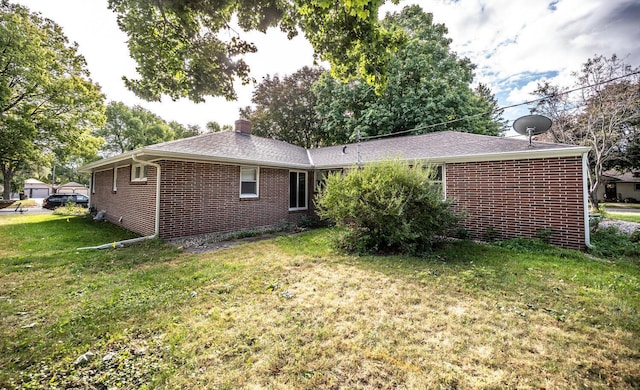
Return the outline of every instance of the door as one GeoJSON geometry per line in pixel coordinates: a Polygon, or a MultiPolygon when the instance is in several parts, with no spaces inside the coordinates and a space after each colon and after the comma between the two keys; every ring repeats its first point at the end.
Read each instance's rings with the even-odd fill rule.
{"type": "Polygon", "coordinates": [[[605,186],[605,200],[611,201],[612,200],[616,200],[617,198],[617,192],[616,183],[612,182],[613,183],[607,183],[605,186]]]}

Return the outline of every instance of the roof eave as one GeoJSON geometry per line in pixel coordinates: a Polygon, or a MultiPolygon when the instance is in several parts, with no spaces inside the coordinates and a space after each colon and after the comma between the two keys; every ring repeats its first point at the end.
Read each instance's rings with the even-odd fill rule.
{"type": "Polygon", "coordinates": [[[150,161],[157,161],[163,159],[181,160],[207,162],[215,163],[216,162],[228,164],[254,165],[265,167],[308,169],[314,168],[310,164],[290,163],[275,161],[262,161],[251,159],[234,158],[202,155],[187,153],[154,150],[152,149],[144,148],[121,154],[117,156],[92,162],[80,168],[79,172],[90,172],[93,170],[109,166],[114,166],[118,163],[125,161],[131,160],[134,155],[139,159],[141,158],[150,161]]]}
{"type": "MultiPolygon", "coordinates": [[[[575,147],[537,150],[533,149],[522,151],[502,152],[447,156],[424,158],[400,158],[401,161],[423,161],[433,163],[455,163],[474,162],[495,161],[516,160],[545,158],[568,157],[581,156],[590,151],[589,147],[576,146],[575,147]]],[[[317,165],[313,168],[320,169],[328,169],[347,168],[356,165],[356,161],[343,164],[323,164],[317,165]]],[[[372,162],[365,160],[364,164],[372,162]]]]}
{"type": "Polygon", "coordinates": [[[120,162],[129,160],[133,155],[137,155],[144,154],[145,150],[144,148],[126,152],[115,156],[106,158],[92,162],[83,166],[78,169],[79,172],[84,172],[88,173],[93,171],[94,169],[103,167],[111,165],[120,162]]]}

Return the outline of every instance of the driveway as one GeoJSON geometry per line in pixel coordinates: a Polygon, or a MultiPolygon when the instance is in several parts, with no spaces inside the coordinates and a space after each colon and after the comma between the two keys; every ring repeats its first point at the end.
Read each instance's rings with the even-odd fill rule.
{"type": "Polygon", "coordinates": [[[42,208],[42,199],[34,199],[38,205],[31,207],[27,207],[22,209],[21,208],[22,212],[16,211],[15,207],[9,207],[0,209],[0,217],[5,216],[21,214],[48,214],[52,213],[52,210],[42,208]]]}

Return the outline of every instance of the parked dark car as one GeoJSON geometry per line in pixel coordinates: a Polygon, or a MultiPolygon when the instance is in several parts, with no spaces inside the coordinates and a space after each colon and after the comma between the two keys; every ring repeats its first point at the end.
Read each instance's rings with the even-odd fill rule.
{"type": "Polygon", "coordinates": [[[73,203],[83,207],[88,207],[89,198],[85,195],[67,194],[55,194],[51,195],[44,200],[42,207],[53,210],[55,208],[67,205],[69,203],[73,203]]]}

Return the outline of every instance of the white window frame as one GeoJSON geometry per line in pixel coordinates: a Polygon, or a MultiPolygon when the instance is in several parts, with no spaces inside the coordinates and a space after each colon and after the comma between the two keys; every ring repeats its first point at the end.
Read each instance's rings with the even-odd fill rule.
{"type": "Polygon", "coordinates": [[[309,174],[307,171],[299,170],[290,170],[289,173],[289,211],[293,211],[308,210],[308,190],[309,174]],[[297,197],[299,190],[298,184],[299,182],[299,174],[302,173],[305,175],[304,187],[304,201],[305,207],[291,207],[290,201],[291,199],[291,190],[292,192],[290,177],[291,179],[291,174],[296,174],[296,189],[295,187],[296,200],[298,200],[297,197]]]}
{"type": "Polygon", "coordinates": [[[435,166],[436,170],[439,168],[441,169],[441,179],[439,180],[435,180],[434,183],[439,185],[441,187],[442,191],[443,200],[446,200],[446,164],[443,164],[435,166]]]}
{"type": "Polygon", "coordinates": [[[132,164],[131,167],[131,182],[146,182],[147,180],[146,165],[142,164],[132,164]],[[140,168],[139,173],[140,171],[140,173],[139,177],[137,174],[137,168],[140,168]]]}
{"type": "Polygon", "coordinates": [[[255,166],[246,166],[244,167],[240,167],[239,184],[239,194],[240,198],[259,198],[259,183],[260,171],[259,167],[255,166]],[[254,181],[243,180],[243,171],[250,171],[255,169],[255,185],[256,185],[255,189],[255,193],[242,193],[242,186],[243,182],[254,182],[254,181]]]}

